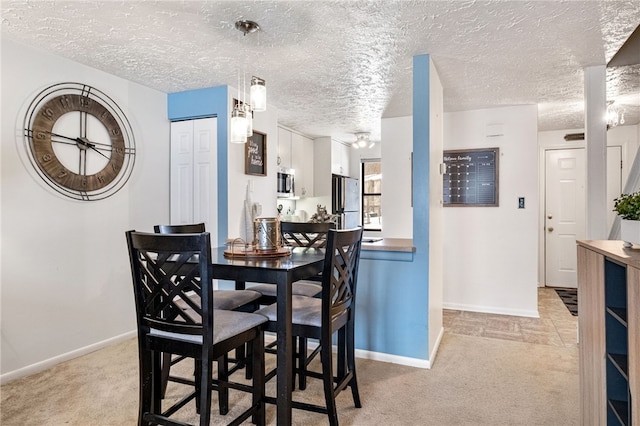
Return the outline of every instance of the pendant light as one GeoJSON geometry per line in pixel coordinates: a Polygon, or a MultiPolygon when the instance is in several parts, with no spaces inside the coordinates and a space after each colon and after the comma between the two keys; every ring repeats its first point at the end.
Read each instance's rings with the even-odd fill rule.
{"type": "MultiPolygon", "coordinates": [[[[246,143],[247,139],[253,135],[253,111],[266,111],[266,91],[265,80],[255,76],[252,77],[250,83],[250,102],[247,102],[244,95],[246,92],[246,77],[243,70],[242,98],[240,95],[240,71],[238,71],[238,98],[231,113],[230,128],[230,143],[246,143]]],[[[247,20],[240,20],[235,23],[235,28],[243,33],[244,37],[248,34],[260,30],[260,26],[256,22],[247,20]]]]}
{"type": "Polygon", "coordinates": [[[254,111],[261,112],[266,110],[266,89],[265,80],[252,75],[250,93],[251,105],[254,111]]]}
{"type": "Polygon", "coordinates": [[[624,112],[621,107],[616,106],[614,101],[612,100],[607,102],[607,110],[606,114],[607,126],[609,128],[617,127],[616,126],[625,124],[624,112]]]}
{"type": "Polygon", "coordinates": [[[245,109],[241,107],[239,101],[234,107],[231,114],[230,127],[230,143],[237,143],[241,144],[246,143],[247,139],[247,130],[248,126],[245,109]]]}

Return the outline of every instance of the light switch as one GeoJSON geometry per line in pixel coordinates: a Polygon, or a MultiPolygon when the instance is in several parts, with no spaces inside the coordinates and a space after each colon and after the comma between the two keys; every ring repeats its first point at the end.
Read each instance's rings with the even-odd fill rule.
{"type": "Polygon", "coordinates": [[[520,209],[524,209],[525,207],[525,197],[519,197],[518,200],[518,208],[520,209]]]}

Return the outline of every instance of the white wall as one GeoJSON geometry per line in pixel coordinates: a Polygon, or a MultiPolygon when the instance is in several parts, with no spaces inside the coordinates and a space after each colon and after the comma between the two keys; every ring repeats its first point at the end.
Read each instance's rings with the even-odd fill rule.
{"type": "Polygon", "coordinates": [[[386,238],[413,238],[413,209],[411,203],[411,154],[413,150],[413,116],[406,117],[386,118],[382,119],[381,128],[382,141],[381,146],[383,180],[382,185],[382,204],[383,226],[382,236],[386,238]]]}
{"type": "MultiPolygon", "coordinates": [[[[240,236],[241,211],[244,205],[247,183],[251,182],[250,186],[251,190],[250,196],[253,203],[259,203],[262,208],[262,217],[275,217],[277,213],[277,206],[275,202],[277,195],[276,179],[277,175],[277,142],[278,134],[277,123],[278,111],[269,104],[266,111],[254,113],[253,129],[267,135],[267,164],[266,171],[268,176],[245,175],[245,144],[228,144],[228,238],[236,238],[240,236]]],[[[229,87],[229,105],[232,105],[233,97],[237,97],[237,89],[229,87]]]]}
{"type": "Polygon", "coordinates": [[[0,274],[2,326],[1,349],[3,381],[38,371],[58,362],[81,354],[123,337],[134,335],[135,321],[129,264],[124,232],[133,228],[151,231],[154,224],[169,222],[169,125],[166,108],[166,95],[95,69],[14,43],[2,38],[2,141],[0,166],[2,207],[1,228],[1,270],[0,274]],[[45,86],[66,81],[81,82],[94,86],[111,96],[122,108],[132,124],[137,148],[136,163],[130,180],[124,188],[110,198],[93,202],[79,202],[56,195],[30,170],[31,165],[22,161],[20,153],[23,148],[22,125],[23,115],[31,99],[45,86]]]}
{"type": "Polygon", "coordinates": [[[444,304],[445,308],[528,316],[537,316],[538,216],[538,181],[537,106],[532,105],[444,113],[444,150],[498,147],[500,151],[499,166],[499,207],[448,207],[444,209],[444,304]],[[486,137],[487,125],[502,124],[504,136],[486,137]],[[518,209],[518,197],[526,197],[526,209],[518,209]]]}

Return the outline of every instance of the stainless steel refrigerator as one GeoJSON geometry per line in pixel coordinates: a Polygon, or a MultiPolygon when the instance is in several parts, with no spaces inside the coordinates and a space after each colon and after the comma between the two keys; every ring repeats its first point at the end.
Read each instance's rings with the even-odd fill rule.
{"type": "Polygon", "coordinates": [[[336,175],[332,175],[332,213],[338,217],[337,226],[338,229],[347,229],[360,226],[360,188],[358,179],[336,175]]]}

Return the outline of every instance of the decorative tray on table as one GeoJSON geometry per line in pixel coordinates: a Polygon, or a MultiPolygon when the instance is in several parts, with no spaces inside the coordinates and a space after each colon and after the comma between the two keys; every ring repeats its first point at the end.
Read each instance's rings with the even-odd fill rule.
{"type": "Polygon", "coordinates": [[[264,259],[282,257],[290,255],[291,251],[289,247],[280,247],[276,249],[266,250],[259,250],[252,244],[234,242],[229,244],[229,247],[224,252],[224,256],[230,258],[260,259],[264,259]]]}

